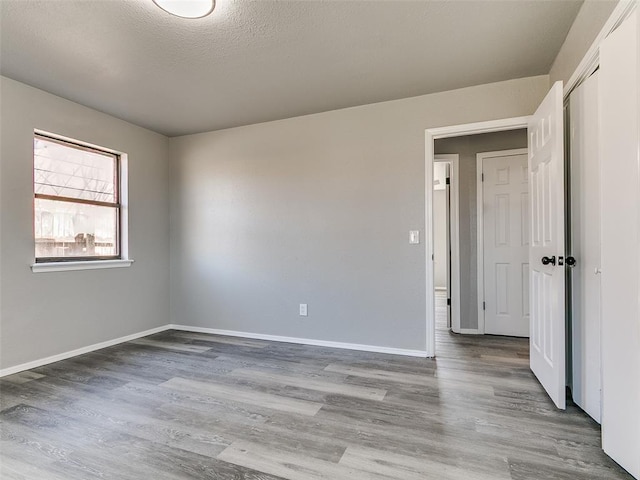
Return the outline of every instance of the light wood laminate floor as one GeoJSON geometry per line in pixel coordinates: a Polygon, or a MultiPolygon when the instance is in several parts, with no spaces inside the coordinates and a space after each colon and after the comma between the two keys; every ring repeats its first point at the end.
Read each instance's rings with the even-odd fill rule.
{"type": "Polygon", "coordinates": [[[433,360],[170,331],[0,379],[1,478],[46,480],[105,479],[352,480],[388,480],[631,479],[600,450],[600,427],[571,403],[566,412],[557,411],[528,369],[528,341],[516,338],[457,336],[444,329],[442,299],[439,295],[438,358],[433,360]]]}

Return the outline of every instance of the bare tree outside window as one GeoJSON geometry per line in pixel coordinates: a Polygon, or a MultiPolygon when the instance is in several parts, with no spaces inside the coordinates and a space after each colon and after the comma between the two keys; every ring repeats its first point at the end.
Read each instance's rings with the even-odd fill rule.
{"type": "Polygon", "coordinates": [[[34,223],[36,262],[114,259],[120,258],[119,228],[120,224],[119,175],[119,155],[36,133],[34,140],[34,223]]]}

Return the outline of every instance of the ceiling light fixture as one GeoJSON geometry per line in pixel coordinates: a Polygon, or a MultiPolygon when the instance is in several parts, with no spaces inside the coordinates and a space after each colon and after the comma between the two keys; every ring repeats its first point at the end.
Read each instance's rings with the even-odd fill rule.
{"type": "Polygon", "coordinates": [[[205,17],[213,11],[215,7],[215,0],[152,0],[156,5],[165,11],[173,15],[185,18],[190,18],[192,19],[205,17]]]}

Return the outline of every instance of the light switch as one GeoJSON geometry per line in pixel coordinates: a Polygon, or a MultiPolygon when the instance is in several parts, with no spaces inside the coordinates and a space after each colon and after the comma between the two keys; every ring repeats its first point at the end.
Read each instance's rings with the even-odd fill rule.
{"type": "Polygon", "coordinates": [[[420,243],[419,236],[419,231],[410,231],[409,234],[409,244],[418,244],[420,243]]]}

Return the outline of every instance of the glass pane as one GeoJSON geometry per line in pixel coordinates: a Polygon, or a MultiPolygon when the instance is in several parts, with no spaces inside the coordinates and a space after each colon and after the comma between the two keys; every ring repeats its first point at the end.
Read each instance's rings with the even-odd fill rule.
{"type": "Polygon", "coordinates": [[[117,255],[117,208],[40,199],[35,198],[35,226],[36,258],[49,257],[76,257],[113,256],[117,255]]]}
{"type": "Polygon", "coordinates": [[[115,176],[116,162],[114,156],[88,151],[41,138],[34,137],[34,193],[115,203],[115,176]]]}

